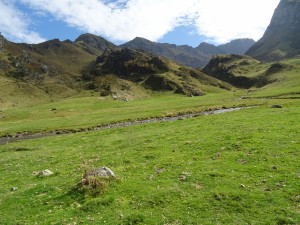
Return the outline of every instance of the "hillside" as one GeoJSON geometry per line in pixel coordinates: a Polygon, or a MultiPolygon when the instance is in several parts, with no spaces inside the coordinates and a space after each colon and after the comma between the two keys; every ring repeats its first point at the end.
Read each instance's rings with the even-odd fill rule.
{"type": "Polygon", "coordinates": [[[121,95],[133,95],[132,88],[138,86],[154,91],[175,91],[173,92],[192,96],[196,96],[205,94],[205,92],[210,91],[219,92],[220,88],[231,89],[230,85],[210,77],[206,75],[198,70],[182,66],[164,57],[154,55],[142,50],[137,50],[126,48],[113,51],[108,51],[97,58],[95,68],[91,70],[89,79],[93,79],[95,88],[105,95],[106,94],[121,95]]]}
{"type": "Polygon", "coordinates": [[[107,42],[103,47],[98,42],[98,46],[92,46],[93,42],[88,42],[84,40],[77,40],[74,42],[68,40],[62,41],[57,39],[51,40],[38,44],[18,44],[11,42],[0,36],[1,49],[0,54],[0,64],[1,94],[1,102],[8,104],[21,104],[31,99],[32,102],[37,101],[48,101],[51,99],[55,99],[74,95],[85,89],[82,79],[82,75],[95,63],[96,57],[100,54],[108,47],[113,49],[115,46],[107,42]],[[6,85],[8,83],[11,85],[6,85]]]}
{"type": "Polygon", "coordinates": [[[287,58],[298,56],[300,55],[300,18],[299,14],[300,10],[300,0],[281,0],[273,15],[271,22],[264,34],[262,38],[254,45],[248,50],[246,54],[260,60],[270,61],[274,61],[287,58]]]}
{"type": "Polygon", "coordinates": [[[300,59],[289,59],[271,63],[266,62],[264,63],[248,56],[232,55],[220,55],[212,58],[212,59],[207,66],[203,68],[203,72],[213,77],[229,83],[238,88],[246,88],[248,97],[263,96],[269,97],[280,96],[289,96],[298,95],[300,92],[300,78],[299,80],[300,63],[300,59]]]}
{"type": "Polygon", "coordinates": [[[113,44],[98,36],[90,34],[83,34],[73,42],[69,40],[61,41],[57,39],[51,40],[38,44],[18,44],[8,41],[2,35],[0,41],[0,72],[1,86],[3,87],[1,101],[7,104],[21,104],[35,98],[30,102],[39,101],[48,101],[52,99],[62,98],[75,95],[81,92],[88,91],[98,92],[102,95],[112,95],[117,98],[126,99],[137,98],[148,96],[153,91],[171,91],[187,95],[202,95],[207,91],[220,91],[220,87],[230,89],[230,85],[224,83],[211,78],[197,70],[178,65],[167,58],[155,56],[149,53],[142,51],[126,49],[121,50],[113,44]],[[12,93],[18,93],[19,97],[12,93]],[[9,82],[11,85],[4,85],[9,82]]]}
{"type": "Polygon", "coordinates": [[[194,48],[188,45],[184,45],[178,46],[173,44],[153,42],[143,38],[138,37],[118,47],[124,48],[141,49],[157,55],[164,56],[168,58],[184,65],[196,68],[205,66],[209,61],[213,55],[220,54],[243,54],[253,45],[254,41],[250,39],[238,39],[231,42],[223,45],[217,46],[203,42],[198,46],[194,48]]]}

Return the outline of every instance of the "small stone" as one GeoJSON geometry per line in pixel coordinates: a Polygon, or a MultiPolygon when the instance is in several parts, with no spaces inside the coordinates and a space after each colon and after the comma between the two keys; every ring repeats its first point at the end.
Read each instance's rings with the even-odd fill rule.
{"type": "Polygon", "coordinates": [[[240,185],[241,188],[245,188],[245,185],[243,184],[240,185]]]}
{"type": "Polygon", "coordinates": [[[271,189],[267,187],[266,188],[265,186],[264,191],[271,191],[271,189]]]}
{"type": "Polygon", "coordinates": [[[43,176],[50,176],[54,174],[51,170],[47,169],[44,170],[39,173],[39,174],[43,176]]]}
{"type": "Polygon", "coordinates": [[[282,108],[282,106],[280,105],[272,105],[271,108],[282,108]]]}
{"type": "Polygon", "coordinates": [[[114,173],[110,168],[106,167],[100,167],[98,168],[97,168],[91,171],[86,174],[88,176],[104,177],[115,177],[115,174],[114,173]]]}
{"type": "Polygon", "coordinates": [[[183,181],[182,182],[186,181],[187,177],[184,175],[180,175],[179,177],[179,181],[183,181]]]}
{"type": "Polygon", "coordinates": [[[263,179],[262,182],[265,183],[268,181],[265,179],[263,179]]]}
{"type": "Polygon", "coordinates": [[[13,187],[12,186],[11,191],[17,191],[19,189],[17,187],[13,187]]]}

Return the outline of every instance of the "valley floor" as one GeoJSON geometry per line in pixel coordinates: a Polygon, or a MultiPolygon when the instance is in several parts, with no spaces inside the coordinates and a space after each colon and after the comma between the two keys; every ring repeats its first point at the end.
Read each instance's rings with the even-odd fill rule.
{"type": "Polygon", "coordinates": [[[177,224],[296,224],[300,222],[299,201],[299,191],[300,167],[299,160],[300,138],[299,128],[300,114],[300,99],[240,99],[241,93],[223,95],[210,95],[192,98],[170,95],[157,96],[153,98],[128,102],[106,100],[95,97],[76,98],[29,108],[25,107],[13,108],[1,111],[1,135],[25,131],[37,132],[43,130],[78,128],[98,124],[186,113],[224,107],[249,106],[258,106],[228,113],[198,117],[175,121],[144,124],[128,127],[63,135],[22,141],[0,145],[0,183],[0,208],[2,224],[177,224]],[[106,165],[114,171],[116,178],[95,190],[86,190],[78,187],[85,170],[106,165]],[[54,174],[48,177],[37,176],[37,171],[50,169],[54,174]],[[283,108],[271,108],[278,104],[283,108]]]}

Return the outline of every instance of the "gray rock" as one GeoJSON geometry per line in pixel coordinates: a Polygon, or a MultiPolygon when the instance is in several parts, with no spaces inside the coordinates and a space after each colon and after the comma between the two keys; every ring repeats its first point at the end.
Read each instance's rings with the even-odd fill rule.
{"type": "Polygon", "coordinates": [[[282,106],[280,105],[272,105],[271,108],[282,108],[282,106]]]}
{"type": "Polygon", "coordinates": [[[19,189],[17,187],[13,187],[12,186],[11,191],[17,191],[19,189]]]}
{"type": "Polygon", "coordinates": [[[184,175],[180,175],[179,177],[179,181],[183,181],[182,182],[186,181],[187,177],[184,175]]]}
{"type": "Polygon", "coordinates": [[[110,168],[106,167],[100,167],[98,168],[97,168],[91,171],[87,172],[87,174],[85,175],[89,176],[104,177],[115,177],[115,174],[114,173],[110,168]]]}
{"type": "Polygon", "coordinates": [[[45,176],[50,176],[54,174],[51,170],[47,169],[46,169],[42,171],[41,170],[40,175],[45,176]]]}

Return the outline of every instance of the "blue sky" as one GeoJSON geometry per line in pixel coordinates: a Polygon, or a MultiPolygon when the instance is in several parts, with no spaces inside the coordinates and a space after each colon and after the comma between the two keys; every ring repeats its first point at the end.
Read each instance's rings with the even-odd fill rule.
{"type": "Polygon", "coordinates": [[[279,0],[50,0],[0,0],[0,13],[2,17],[0,21],[0,32],[8,39],[15,42],[37,43],[56,38],[63,40],[68,39],[73,40],[83,33],[92,33],[103,37],[116,44],[120,44],[137,37],[143,37],[152,41],[164,42],[181,45],[185,44],[197,47],[203,41],[214,44],[222,44],[238,38],[252,38],[257,41],[263,34],[268,25],[279,0]]]}

